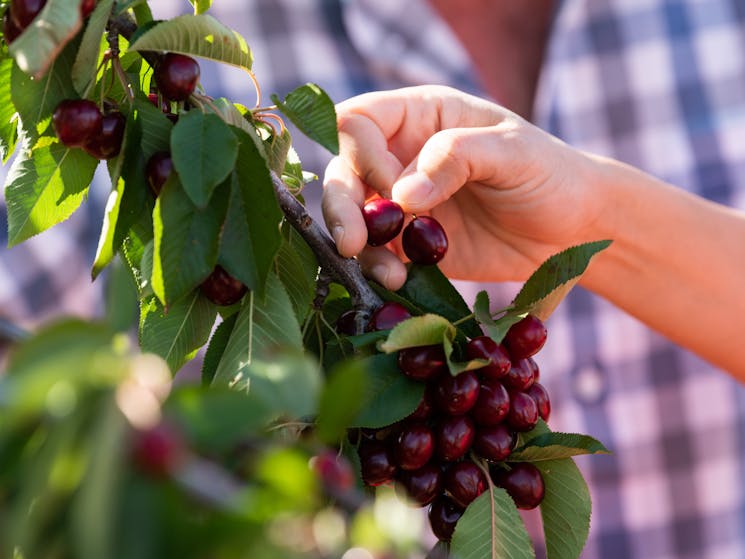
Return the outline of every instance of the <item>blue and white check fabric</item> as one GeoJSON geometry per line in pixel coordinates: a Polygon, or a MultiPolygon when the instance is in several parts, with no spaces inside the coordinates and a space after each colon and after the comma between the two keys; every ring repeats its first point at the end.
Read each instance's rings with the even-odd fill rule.
{"type": "MultiPolygon", "coordinates": [[[[612,456],[579,457],[577,461],[589,482],[594,508],[590,537],[582,557],[609,559],[745,559],[745,387],[688,352],[675,346],[601,299],[577,288],[549,320],[549,341],[537,358],[553,404],[552,429],[588,433],[600,439],[614,452],[612,456]]],[[[538,125],[577,147],[621,159],[678,186],[724,204],[745,209],[745,0],[562,0],[557,7],[534,114],[538,125]]],[[[463,49],[423,0],[219,0],[210,11],[240,32],[255,52],[255,72],[265,93],[284,94],[309,80],[318,83],[337,101],[365,91],[423,83],[443,83],[473,92],[480,91],[463,49]]],[[[82,313],[96,308],[97,293],[91,287],[88,272],[103,210],[100,203],[28,244],[10,250],[0,247],[0,311],[23,321],[73,308],[82,313]]],[[[203,80],[209,92],[251,105],[255,100],[250,81],[230,68],[202,64],[203,80]]],[[[296,133],[296,147],[307,169],[322,174],[328,155],[296,133]]],[[[189,7],[180,0],[150,2],[156,17],[168,17],[189,7]]],[[[496,299],[507,298],[514,287],[460,285],[467,299],[486,286],[496,299]]],[[[317,216],[320,186],[315,184],[304,192],[317,216]]],[[[692,255],[706,266],[705,255],[692,255]]],[[[735,316],[725,327],[738,327],[735,316]]]]}

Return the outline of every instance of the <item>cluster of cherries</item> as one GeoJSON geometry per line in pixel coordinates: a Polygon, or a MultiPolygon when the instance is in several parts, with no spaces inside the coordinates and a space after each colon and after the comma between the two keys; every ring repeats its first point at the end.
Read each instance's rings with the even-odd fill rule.
{"type": "MultiPolygon", "coordinates": [[[[489,466],[489,474],[496,485],[507,490],[519,508],[530,509],[541,503],[544,493],[544,484],[539,470],[530,463],[506,463],[517,442],[517,434],[533,429],[540,418],[547,420],[550,413],[550,403],[547,391],[539,382],[539,369],[532,357],[545,343],[547,332],[542,322],[530,314],[511,327],[501,345],[486,336],[474,337],[464,347],[468,359],[482,359],[489,362],[485,366],[453,376],[449,372],[445,354],[441,344],[403,349],[398,353],[398,368],[408,377],[426,384],[423,398],[415,411],[402,421],[383,429],[364,431],[358,448],[363,482],[369,486],[396,483],[414,503],[429,507],[429,518],[433,532],[440,540],[449,541],[458,520],[468,505],[488,488],[487,473],[474,459],[489,466]]],[[[406,308],[390,301],[373,313],[369,326],[372,331],[388,329],[411,316],[406,308]]]]}
{"type": "MultiPolygon", "coordinates": [[[[7,45],[12,43],[33,21],[41,11],[46,4],[46,0],[11,0],[10,4],[3,16],[3,34],[7,45]]],[[[86,19],[93,11],[96,5],[96,0],[83,0],[80,6],[81,16],[86,19]]]]}

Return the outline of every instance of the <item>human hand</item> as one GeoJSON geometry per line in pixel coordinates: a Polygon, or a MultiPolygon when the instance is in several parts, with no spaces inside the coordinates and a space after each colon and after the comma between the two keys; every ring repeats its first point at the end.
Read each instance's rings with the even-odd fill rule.
{"type": "Polygon", "coordinates": [[[524,280],[547,257],[570,245],[597,239],[593,227],[603,212],[604,199],[595,176],[599,171],[594,159],[570,147],[502,107],[444,86],[422,86],[386,92],[369,93],[337,105],[341,153],[328,165],[324,183],[323,214],[341,255],[358,256],[365,273],[392,290],[401,286],[407,277],[399,238],[385,247],[366,247],[367,233],[361,211],[365,201],[378,195],[394,199],[409,213],[433,215],[443,226],[450,240],[450,249],[439,265],[450,278],[483,281],[524,280]]]}

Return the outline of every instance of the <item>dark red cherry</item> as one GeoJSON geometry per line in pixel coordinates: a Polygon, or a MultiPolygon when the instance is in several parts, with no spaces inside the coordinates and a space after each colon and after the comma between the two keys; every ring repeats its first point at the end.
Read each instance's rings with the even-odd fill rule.
{"type": "Polygon", "coordinates": [[[436,439],[436,449],[438,457],[447,461],[453,461],[457,460],[466,454],[471,447],[475,434],[475,429],[473,421],[466,415],[448,416],[442,419],[435,429],[436,439]]]}
{"type": "Polygon", "coordinates": [[[172,474],[184,461],[186,453],[186,446],[180,431],[173,426],[165,423],[161,423],[155,427],[145,431],[136,431],[132,445],[132,458],[136,467],[141,471],[154,477],[166,477],[172,474]]]}
{"type": "Polygon", "coordinates": [[[164,113],[170,113],[170,107],[169,103],[163,100],[159,103],[159,97],[156,92],[152,92],[148,94],[148,99],[152,105],[159,109],[164,113]]]}
{"type": "Polygon", "coordinates": [[[394,456],[399,467],[403,470],[415,470],[425,465],[433,455],[434,449],[434,436],[430,428],[424,423],[413,422],[405,425],[401,430],[393,446],[394,456]]]}
{"type": "Polygon", "coordinates": [[[205,297],[215,304],[221,306],[227,306],[237,303],[245,294],[248,290],[246,286],[239,280],[232,276],[219,265],[217,265],[209,276],[201,283],[200,288],[205,297]]]}
{"type": "Polygon", "coordinates": [[[433,389],[432,385],[428,385],[425,389],[421,400],[418,406],[413,413],[409,415],[407,419],[419,421],[424,421],[428,419],[432,416],[434,409],[434,402],[433,389]]]}
{"type": "Polygon", "coordinates": [[[445,353],[441,344],[401,349],[398,355],[398,365],[400,370],[407,376],[415,380],[426,380],[434,377],[447,370],[447,366],[445,353]]]}
{"type": "Polygon", "coordinates": [[[545,421],[548,421],[550,415],[551,407],[549,396],[547,391],[543,385],[536,382],[525,391],[525,393],[532,397],[536,401],[539,417],[545,421]]]}
{"type": "Polygon", "coordinates": [[[448,248],[448,240],[445,231],[437,220],[428,216],[418,216],[404,228],[402,239],[402,246],[405,254],[412,262],[427,265],[437,264],[445,255],[448,248]]]}
{"type": "Polygon", "coordinates": [[[488,460],[496,462],[505,461],[515,447],[517,441],[517,437],[515,432],[511,430],[504,423],[499,425],[480,427],[477,428],[473,444],[473,448],[479,455],[488,460]]]}
{"type": "Polygon", "coordinates": [[[103,116],[97,105],[92,101],[80,99],[68,99],[60,102],[55,109],[52,116],[52,125],[59,140],[67,147],[82,147],[100,134],[103,116]]]}
{"type": "Polygon", "coordinates": [[[154,78],[159,91],[164,98],[170,101],[185,101],[194,92],[200,76],[200,68],[196,60],[188,56],[176,53],[166,53],[156,66],[154,74],[154,78]]]}
{"type": "Polygon", "coordinates": [[[504,342],[510,354],[513,359],[521,359],[532,356],[542,348],[547,338],[547,330],[542,321],[536,317],[530,314],[515,324],[511,326],[506,335],[504,342]]]}
{"type": "Polygon", "coordinates": [[[105,160],[110,159],[118,155],[121,149],[126,124],[126,120],[123,114],[118,111],[113,111],[103,116],[100,133],[89,141],[83,148],[90,154],[98,159],[105,160]]]}
{"type": "Polygon", "coordinates": [[[83,0],[80,8],[83,19],[87,18],[91,14],[95,8],[96,4],[96,0],[83,0]]]}
{"type": "Polygon", "coordinates": [[[368,238],[367,243],[372,246],[378,246],[386,244],[395,238],[400,232],[403,226],[404,218],[404,213],[401,207],[396,203],[391,200],[381,198],[370,201],[363,206],[362,212],[368,233],[368,238]]]}
{"type": "Polygon", "coordinates": [[[405,471],[400,474],[400,481],[410,499],[421,506],[425,506],[429,504],[441,493],[442,487],[442,471],[439,465],[429,463],[414,471],[405,471]]]}
{"type": "Polygon", "coordinates": [[[534,370],[530,362],[526,359],[513,359],[511,367],[507,374],[502,380],[505,386],[511,390],[519,391],[523,391],[530,387],[534,382],[535,376],[534,370]]]}
{"type": "Polygon", "coordinates": [[[368,326],[368,330],[373,331],[387,330],[392,328],[401,322],[411,317],[409,311],[401,304],[394,302],[387,302],[373,312],[368,326]]]}
{"type": "Polygon", "coordinates": [[[538,506],[543,500],[545,493],[545,486],[544,481],[540,472],[533,464],[525,462],[523,463],[513,463],[509,464],[510,470],[500,468],[497,472],[492,472],[492,477],[495,484],[505,489],[512,498],[519,509],[532,509],[538,506]]]}
{"type": "Polygon", "coordinates": [[[391,482],[396,474],[397,469],[394,462],[392,453],[389,448],[385,443],[375,440],[364,440],[358,450],[361,468],[361,476],[364,483],[369,486],[378,486],[391,482]]]}
{"type": "Polygon", "coordinates": [[[510,394],[511,401],[510,408],[507,418],[507,422],[512,429],[519,432],[525,432],[530,430],[537,424],[539,417],[537,402],[530,396],[523,392],[514,392],[510,394]]]}
{"type": "Polygon", "coordinates": [[[449,467],[445,473],[444,478],[444,488],[459,505],[466,507],[475,499],[487,489],[488,483],[485,474],[476,464],[469,460],[465,460],[454,464],[449,467]]]}
{"type": "Polygon", "coordinates": [[[152,192],[157,197],[173,171],[173,163],[170,153],[165,151],[161,151],[153,154],[146,163],[146,176],[152,192]]]}
{"type": "Polygon", "coordinates": [[[534,382],[538,382],[540,379],[540,370],[538,365],[535,360],[531,357],[526,358],[526,362],[527,360],[529,366],[533,372],[533,376],[534,382]]]}
{"type": "Polygon", "coordinates": [[[340,455],[335,451],[329,449],[323,451],[313,458],[311,462],[313,470],[316,472],[326,490],[336,494],[341,493],[345,493],[353,488],[355,476],[351,465],[346,457],[340,455]]]}
{"type": "Polygon", "coordinates": [[[17,28],[24,31],[32,22],[41,11],[46,4],[46,0],[12,0],[8,9],[9,9],[11,17],[17,28]]]}
{"type": "Polygon", "coordinates": [[[467,413],[475,404],[477,400],[480,386],[478,378],[473,371],[466,371],[454,376],[447,374],[442,376],[437,383],[437,390],[436,394],[437,404],[440,409],[451,415],[459,415],[467,413]]]}
{"type": "Polygon", "coordinates": [[[478,370],[478,374],[483,378],[487,378],[498,379],[506,375],[509,370],[511,365],[510,358],[505,348],[487,336],[481,336],[471,339],[466,347],[466,352],[468,359],[482,359],[491,360],[490,364],[478,370]]]}
{"type": "Polygon", "coordinates": [[[22,32],[22,30],[15,23],[11,17],[9,8],[7,9],[3,16],[3,35],[6,45],[10,45],[22,32]]]}
{"type": "Polygon", "coordinates": [[[500,424],[507,416],[510,409],[510,399],[508,391],[499,381],[490,380],[482,382],[479,392],[477,400],[474,406],[470,411],[470,415],[476,424],[485,426],[500,424]]]}
{"type": "Polygon", "coordinates": [[[449,542],[452,537],[455,528],[458,521],[464,512],[464,508],[448,497],[443,495],[435,499],[430,506],[428,514],[429,521],[434,535],[441,541],[449,542]]]}

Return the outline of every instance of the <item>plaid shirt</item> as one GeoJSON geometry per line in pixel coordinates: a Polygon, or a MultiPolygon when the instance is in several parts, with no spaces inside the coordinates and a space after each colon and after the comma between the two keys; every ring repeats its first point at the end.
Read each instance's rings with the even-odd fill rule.
{"type": "MultiPolygon", "coordinates": [[[[554,430],[590,433],[614,451],[612,456],[583,457],[577,460],[590,485],[594,506],[590,537],[583,557],[610,559],[745,559],[745,387],[690,353],[675,346],[598,297],[578,287],[549,320],[549,341],[537,358],[553,404],[551,423],[554,430]]],[[[563,0],[558,6],[534,112],[537,124],[576,147],[621,159],[681,187],[726,205],[745,207],[745,0],[563,0]]],[[[221,0],[214,3],[213,13],[243,34],[255,52],[255,71],[265,92],[282,94],[307,81],[315,81],[337,101],[364,91],[423,83],[446,83],[471,92],[479,92],[464,51],[422,0],[221,0]]],[[[105,193],[96,204],[62,225],[15,249],[0,249],[0,316],[7,314],[22,322],[63,311],[87,313],[96,308],[97,292],[88,279],[105,193]]],[[[203,65],[203,80],[210,92],[252,105],[254,99],[249,81],[231,68],[203,65]]],[[[322,174],[328,155],[296,133],[296,146],[308,169],[322,174]]],[[[179,0],[160,0],[152,4],[157,16],[166,17],[185,7],[179,0]]],[[[515,288],[509,286],[487,286],[495,301],[507,302],[515,288]]],[[[320,187],[311,185],[305,193],[316,216],[320,187]]],[[[458,283],[468,300],[484,286],[458,283]]]]}

